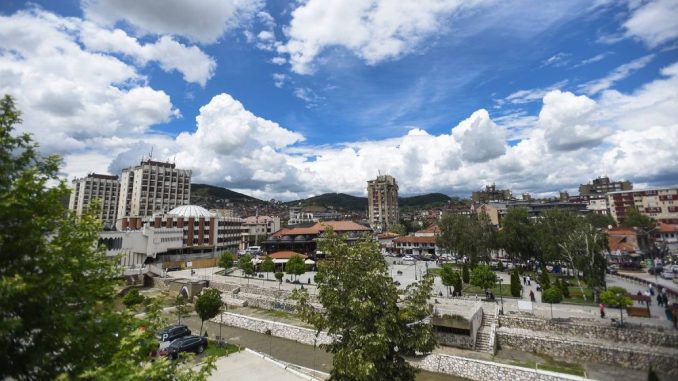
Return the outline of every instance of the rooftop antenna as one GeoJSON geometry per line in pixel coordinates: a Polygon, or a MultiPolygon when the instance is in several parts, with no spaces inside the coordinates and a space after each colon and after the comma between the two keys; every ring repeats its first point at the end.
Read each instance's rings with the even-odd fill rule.
{"type": "Polygon", "coordinates": [[[149,160],[153,159],[152,158],[153,151],[153,147],[152,145],[149,155],[149,160]]]}

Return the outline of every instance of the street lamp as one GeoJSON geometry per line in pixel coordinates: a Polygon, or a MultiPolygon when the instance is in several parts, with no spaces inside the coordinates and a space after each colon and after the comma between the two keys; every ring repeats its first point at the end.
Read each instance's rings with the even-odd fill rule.
{"type": "Polygon", "coordinates": [[[504,314],[503,301],[502,283],[502,280],[500,276],[498,277],[499,279],[500,292],[501,308],[499,314],[502,315],[504,314]]]}

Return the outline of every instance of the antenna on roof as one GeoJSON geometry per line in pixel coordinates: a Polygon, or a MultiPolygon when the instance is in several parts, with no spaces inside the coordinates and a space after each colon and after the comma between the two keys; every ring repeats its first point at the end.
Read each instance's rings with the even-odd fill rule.
{"type": "Polygon", "coordinates": [[[150,160],[152,159],[153,149],[155,147],[151,146],[151,149],[149,155],[149,160],[150,160]]]}

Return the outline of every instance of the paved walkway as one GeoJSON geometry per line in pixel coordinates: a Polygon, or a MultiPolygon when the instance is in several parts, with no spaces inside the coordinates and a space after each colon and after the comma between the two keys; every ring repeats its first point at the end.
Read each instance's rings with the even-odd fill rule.
{"type": "Polygon", "coordinates": [[[216,363],[216,368],[208,378],[208,381],[229,380],[258,381],[268,381],[272,380],[281,381],[293,381],[323,379],[323,378],[310,377],[297,372],[296,370],[286,369],[286,365],[248,350],[243,351],[219,358],[216,363]]]}

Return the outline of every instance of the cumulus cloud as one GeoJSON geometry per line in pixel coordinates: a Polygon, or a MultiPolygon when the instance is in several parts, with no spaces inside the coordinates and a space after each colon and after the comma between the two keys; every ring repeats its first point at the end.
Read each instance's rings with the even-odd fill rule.
{"type": "Polygon", "coordinates": [[[137,63],[144,65],[151,61],[157,61],[164,71],[171,71],[175,70],[181,73],[185,81],[197,83],[203,86],[213,76],[216,66],[216,62],[199,48],[195,46],[187,46],[176,41],[171,36],[163,36],[153,43],[140,44],[136,38],[130,36],[124,31],[120,29],[111,30],[102,28],[92,22],[84,22],[80,34],[81,40],[89,50],[107,53],[122,53],[134,59],[137,63]]]}
{"type": "Polygon", "coordinates": [[[481,1],[449,1],[427,0],[414,2],[375,0],[368,1],[356,0],[310,0],[292,11],[292,19],[287,30],[288,42],[278,48],[279,53],[288,55],[294,71],[301,74],[313,72],[313,61],[328,47],[343,47],[353,52],[368,63],[373,64],[389,59],[396,58],[414,49],[423,39],[445,28],[444,20],[464,7],[474,5],[481,1]]]}
{"type": "Polygon", "coordinates": [[[147,86],[145,78],[138,73],[134,67],[112,56],[90,52],[82,48],[77,41],[80,25],[80,19],[62,18],[44,11],[25,11],[0,18],[0,92],[15,96],[19,108],[25,111],[21,130],[32,133],[45,152],[82,152],[91,149],[93,140],[99,138],[127,137],[147,133],[152,125],[168,121],[180,115],[166,93],[147,86]]]}
{"type": "Polygon", "coordinates": [[[176,0],[149,0],[145,1],[131,0],[82,0],[82,7],[87,18],[105,26],[113,26],[120,21],[125,21],[135,27],[140,34],[154,34],[159,35],[168,34],[184,36],[192,40],[204,43],[213,43],[227,31],[240,25],[255,16],[263,6],[263,1],[221,0],[194,0],[190,1],[176,0]]]}
{"type": "Polygon", "coordinates": [[[506,150],[505,145],[506,134],[504,130],[493,122],[490,118],[489,114],[486,110],[482,109],[475,112],[467,119],[463,121],[452,130],[453,137],[461,144],[461,154],[463,159],[471,162],[484,162],[504,154],[506,150]]]}
{"type": "Polygon", "coordinates": [[[634,1],[630,2],[631,12],[630,18],[624,22],[623,26],[626,32],[626,36],[634,37],[639,39],[652,48],[675,39],[678,35],[678,3],[674,0],[655,0],[642,2],[634,1]]]}

